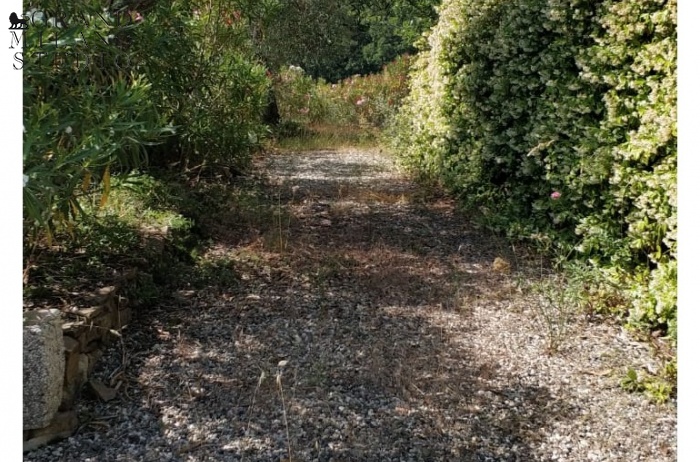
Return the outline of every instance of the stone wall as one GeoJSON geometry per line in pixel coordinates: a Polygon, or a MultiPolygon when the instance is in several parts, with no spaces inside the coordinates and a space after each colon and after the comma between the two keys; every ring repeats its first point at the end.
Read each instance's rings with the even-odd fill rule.
{"type": "MultiPolygon", "coordinates": [[[[94,295],[91,307],[64,313],[54,310],[39,310],[24,312],[24,378],[23,407],[24,451],[30,451],[57,439],[69,437],[79,425],[75,404],[83,385],[88,383],[90,374],[106,346],[120,335],[122,327],[130,322],[132,313],[126,299],[119,295],[124,284],[136,274],[132,274],[125,277],[119,285],[100,288],[94,295]]],[[[91,384],[98,388],[100,384],[91,384]]]]}

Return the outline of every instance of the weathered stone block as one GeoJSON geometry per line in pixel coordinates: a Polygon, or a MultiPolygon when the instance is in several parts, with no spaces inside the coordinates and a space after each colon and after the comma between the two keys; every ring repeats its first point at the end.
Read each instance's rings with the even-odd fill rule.
{"type": "Polygon", "coordinates": [[[100,305],[103,305],[116,295],[117,291],[117,286],[107,286],[99,289],[95,292],[94,300],[100,305]]]}
{"type": "Polygon", "coordinates": [[[64,336],[63,338],[64,348],[64,352],[67,354],[76,353],[79,349],[79,342],[78,342],[74,339],[68,336],[64,336]]]}
{"type": "Polygon", "coordinates": [[[96,365],[99,360],[103,355],[103,351],[101,349],[97,349],[87,354],[88,360],[88,376],[95,369],[96,365]]]}
{"type": "Polygon", "coordinates": [[[95,306],[87,308],[79,309],[77,312],[77,314],[86,318],[88,322],[100,315],[106,311],[104,304],[99,306],[95,306]]]}
{"type": "Polygon", "coordinates": [[[64,323],[62,327],[64,336],[70,337],[76,340],[79,344],[79,350],[82,350],[87,343],[87,329],[85,325],[81,322],[72,321],[64,323]]]}
{"type": "Polygon", "coordinates": [[[103,341],[101,337],[93,340],[85,346],[82,350],[83,353],[90,353],[102,347],[104,342],[103,341]]]}
{"type": "Polygon", "coordinates": [[[79,380],[79,356],[80,358],[79,342],[69,336],[63,336],[64,343],[65,365],[64,384],[61,404],[58,411],[64,411],[70,409],[73,404],[75,395],[82,384],[79,380]]]}
{"type": "Polygon", "coordinates": [[[28,440],[23,443],[23,451],[25,452],[34,450],[54,440],[67,438],[71,436],[78,427],[79,422],[76,411],[59,412],[47,427],[31,431],[28,440]]]}
{"type": "Polygon", "coordinates": [[[79,330],[78,339],[81,345],[82,352],[94,350],[95,341],[103,342],[108,339],[111,334],[109,331],[112,327],[111,313],[104,311],[83,325],[79,330]]]}
{"type": "Polygon", "coordinates": [[[105,385],[100,381],[95,379],[91,379],[88,383],[94,395],[100,399],[104,402],[112,400],[117,397],[117,389],[105,385]]]}
{"type": "Polygon", "coordinates": [[[63,335],[61,325],[61,313],[57,310],[38,310],[24,313],[23,350],[23,429],[32,429],[45,427],[51,422],[61,404],[65,364],[63,335]]]}
{"type": "Polygon", "coordinates": [[[72,390],[72,387],[68,384],[64,384],[62,392],[62,398],[61,403],[58,410],[60,412],[70,411],[75,404],[78,394],[72,390]]]}

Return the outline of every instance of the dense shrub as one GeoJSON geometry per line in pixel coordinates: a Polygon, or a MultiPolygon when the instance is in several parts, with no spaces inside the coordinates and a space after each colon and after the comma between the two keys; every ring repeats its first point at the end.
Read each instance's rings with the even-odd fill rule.
{"type": "Polygon", "coordinates": [[[258,7],[267,11],[262,20],[253,25],[257,51],[274,70],[292,65],[302,67],[310,76],[336,82],[357,74],[365,75],[379,73],[382,67],[402,54],[415,52],[413,44],[422,33],[435,23],[437,17],[434,8],[441,0],[398,0],[386,1],[320,0],[289,1],[284,0],[267,0],[258,7]]]}
{"type": "Polygon", "coordinates": [[[312,97],[315,100],[316,81],[304,71],[301,67],[295,66],[288,66],[290,67],[281,69],[275,79],[275,93],[280,115],[283,122],[303,124],[310,122],[311,116],[312,97]]]}
{"type": "Polygon", "coordinates": [[[48,229],[58,223],[65,223],[80,212],[79,194],[88,192],[94,184],[103,182],[107,194],[109,189],[110,166],[126,169],[143,164],[146,158],[145,146],[161,139],[168,132],[167,121],[158,114],[156,106],[150,98],[150,83],[142,76],[130,74],[125,71],[126,61],[121,49],[109,40],[114,39],[110,26],[102,18],[114,21],[116,17],[105,14],[97,3],[81,5],[80,12],[72,10],[69,2],[60,7],[64,26],[56,27],[57,16],[51,16],[48,12],[55,9],[47,2],[29,9],[33,24],[25,31],[24,62],[24,128],[23,147],[25,182],[23,197],[27,230],[48,229]]]}
{"type": "Polygon", "coordinates": [[[26,16],[32,19],[31,27],[24,31],[24,171],[25,175],[24,202],[27,233],[43,228],[49,231],[58,223],[68,224],[80,211],[80,196],[102,186],[105,201],[109,192],[110,176],[150,163],[163,165],[177,163],[182,166],[206,163],[220,163],[241,167],[248,161],[250,151],[267,132],[261,119],[269,85],[264,68],[246,55],[247,25],[225,2],[159,1],[108,11],[98,1],[64,2],[59,4],[50,0],[40,0],[29,4],[26,16]]]}
{"type": "Polygon", "coordinates": [[[354,106],[359,122],[380,128],[384,127],[397,111],[401,101],[408,92],[408,74],[411,59],[407,54],[397,58],[384,66],[379,73],[362,76],[357,76],[343,80],[336,85],[326,85],[323,89],[329,98],[338,98],[349,105],[354,106]]]}
{"type": "Polygon", "coordinates": [[[183,164],[222,163],[240,167],[248,162],[248,154],[266,132],[261,120],[269,84],[264,67],[252,61],[246,53],[246,21],[223,1],[213,3],[181,0],[174,2],[158,2],[149,11],[142,13],[145,21],[132,33],[130,49],[131,58],[142,65],[140,69],[152,83],[153,99],[161,111],[176,128],[177,135],[159,149],[152,159],[161,164],[179,161],[183,164]]]}
{"type": "Polygon", "coordinates": [[[506,231],[514,238],[535,239],[564,254],[574,255],[589,262],[628,295],[628,320],[639,325],[666,327],[675,335],[676,123],[676,2],[659,0],[447,0],[440,9],[440,19],[423,44],[412,74],[411,92],[394,128],[396,149],[407,165],[421,175],[438,179],[471,206],[480,208],[492,226],[506,231]]]}
{"type": "Polygon", "coordinates": [[[281,71],[276,81],[276,89],[281,115],[284,120],[300,124],[354,125],[380,128],[384,127],[396,112],[402,99],[408,92],[407,76],[411,57],[401,56],[383,67],[380,73],[363,76],[358,75],[332,84],[326,82],[322,79],[314,79],[298,66],[292,66],[281,71]]]}

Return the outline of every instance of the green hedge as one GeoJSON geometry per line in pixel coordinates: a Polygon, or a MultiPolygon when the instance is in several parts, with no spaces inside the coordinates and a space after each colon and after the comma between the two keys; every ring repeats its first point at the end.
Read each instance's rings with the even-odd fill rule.
{"type": "Polygon", "coordinates": [[[153,161],[163,165],[177,161],[191,167],[205,162],[231,165],[238,169],[248,163],[250,152],[268,132],[261,121],[270,83],[265,74],[265,67],[254,60],[250,48],[247,19],[226,0],[211,2],[180,0],[174,2],[158,1],[144,16],[143,24],[134,30],[130,38],[129,53],[134,61],[141,64],[140,70],[153,84],[153,98],[161,111],[176,128],[177,134],[159,149],[154,150],[153,161]]]}
{"type": "Polygon", "coordinates": [[[422,176],[438,179],[471,206],[480,208],[494,227],[504,230],[513,238],[535,239],[565,254],[571,253],[605,275],[612,286],[622,288],[628,302],[622,309],[631,323],[656,328],[667,328],[675,339],[676,297],[676,1],[646,0],[599,1],[573,0],[446,0],[440,8],[440,21],[425,38],[412,75],[411,92],[394,128],[394,147],[407,166],[422,176]]]}

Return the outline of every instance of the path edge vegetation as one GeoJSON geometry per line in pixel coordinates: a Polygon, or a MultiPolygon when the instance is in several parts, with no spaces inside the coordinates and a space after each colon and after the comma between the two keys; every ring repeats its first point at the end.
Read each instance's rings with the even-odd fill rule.
{"type": "MultiPolygon", "coordinates": [[[[578,289],[565,300],[616,319],[652,341],[669,342],[673,352],[659,377],[646,377],[632,370],[620,385],[662,400],[676,394],[676,156],[676,1],[496,0],[445,0],[438,9],[438,23],[417,42],[418,56],[400,58],[372,77],[355,76],[333,83],[310,77],[298,66],[287,66],[272,75],[258,59],[244,32],[266,13],[244,2],[247,14],[215,2],[209,9],[194,2],[156,3],[139,11],[120,11],[134,20],[127,28],[116,30],[104,22],[99,8],[80,3],[80,15],[91,27],[64,29],[68,40],[87,30],[106,38],[114,31],[113,42],[105,43],[96,36],[83,38],[114,62],[127,51],[133,60],[146,63],[135,73],[86,61],[83,65],[25,69],[24,198],[26,247],[58,237],[95,236],[92,219],[136,170],[147,173],[138,180],[148,185],[160,169],[176,165],[186,182],[211,174],[235,175],[248,169],[251,157],[268,137],[313,138],[331,126],[348,126],[351,142],[376,142],[356,137],[357,133],[383,132],[382,140],[418,180],[441,186],[458,198],[465,209],[478,212],[481,223],[517,242],[526,242],[552,258],[568,284],[578,289]],[[277,92],[283,114],[280,126],[275,132],[261,120],[272,88],[277,92]]],[[[174,222],[176,254],[193,253],[195,220],[174,212],[168,219],[174,222]]],[[[105,208],[99,229],[108,233],[102,244],[117,246],[121,225],[103,219],[111,214],[105,208]]],[[[51,33],[49,23],[29,29],[25,53],[31,54],[38,34],[51,33]]],[[[50,51],[60,58],[61,52],[87,53],[77,41],[66,40],[50,51]]],[[[43,0],[34,7],[50,10],[51,1],[43,0]]],[[[69,12],[76,4],[69,2],[60,8],[69,12]]]]}
{"type": "MultiPolygon", "coordinates": [[[[506,233],[512,240],[531,242],[551,255],[570,277],[583,280],[580,302],[617,318],[631,327],[676,344],[677,326],[676,166],[677,152],[676,98],[677,1],[495,0],[447,0],[440,6],[438,23],[425,37],[411,75],[411,89],[393,128],[392,147],[407,168],[419,177],[439,182],[469,207],[480,211],[487,226],[506,233]]],[[[675,370],[675,358],[668,370],[675,370]]]]}

